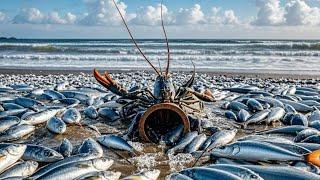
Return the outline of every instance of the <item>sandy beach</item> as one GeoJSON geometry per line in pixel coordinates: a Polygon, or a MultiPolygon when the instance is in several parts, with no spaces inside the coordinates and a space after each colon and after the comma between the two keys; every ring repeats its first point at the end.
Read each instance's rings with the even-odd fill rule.
{"type": "MultiPolygon", "coordinates": [[[[319,80],[320,76],[320,71],[313,70],[309,71],[291,70],[263,70],[245,69],[241,70],[237,69],[233,70],[231,69],[227,69],[205,70],[201,69],[196,71],[197,73],[202,74],[206,74],[210,76],[215,76],[238,77],[255,77],[265,79],[270,78],[281,79],[279,78],[296,79],[310,79],[319,80]]],[[[27,68],[22,67],[18,68],[12,67],[0,67],[0,74],[24,74],[47,75],[54,75],[79,74],[83,73],[87,74],[92,74],[93,69],[73,68],[27,68]]],[[[149,69],[142,69],[136,68],[138,69],[130,68],[132,69],[114,68],[98,68],[98,70],[103,71],[107,71],[111,73],[133,73],[139,71],[149,72],[154,73],[149,69]]],[[[192,71],[188,69],[173,69],[172,72],[183,72],[187,73],[192,71]]]]}

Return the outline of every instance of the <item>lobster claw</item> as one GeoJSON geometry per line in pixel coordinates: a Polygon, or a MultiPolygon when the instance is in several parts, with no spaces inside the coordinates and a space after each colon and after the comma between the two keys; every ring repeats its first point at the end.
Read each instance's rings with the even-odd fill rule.
{"type": "Polygon", "coordinates": [[[128,93],[128,91],[126,90],[120,85],[115,81],[112,78],[108,72],[105,72],[104,76],[103,76],[95,69],[94,68],[93,74],[95,78],[99,83],[110,91],[119,96],[126,96],[128,93]]]}
{"type": "Polygon", "coordinates": [[[188,92],[194,95],[201,100],[207,102],[214,102],[216,101],[212,93],[209,89],[207,89],[202,93],[200,93],[191,89],[192,88],[187,88],[187,92],[188,92]]]}

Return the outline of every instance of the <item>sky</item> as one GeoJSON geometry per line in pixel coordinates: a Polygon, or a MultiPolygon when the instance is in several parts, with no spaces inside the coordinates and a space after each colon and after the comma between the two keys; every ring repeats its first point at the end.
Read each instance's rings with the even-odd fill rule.
{"type": "MultiPolygon", "coordinates": [[[[183,38],[194,39],[198,38],[213,39],[313,39],[320,39],[320,0],[197,0],[163,0],[163,17],[169,38],[183,38]]],[[[119,15],[114,5],[111,0],[0,0],[0,36],[23,38],[99,38],[105,39],[112,38],[128,38],[128,35],[122,23],[119,15]]],[[[128,23],[131,30],[136,38],[163,38],[163,34],[161,30],[160,7],[161,0],[115,0],[128,23]]]]}

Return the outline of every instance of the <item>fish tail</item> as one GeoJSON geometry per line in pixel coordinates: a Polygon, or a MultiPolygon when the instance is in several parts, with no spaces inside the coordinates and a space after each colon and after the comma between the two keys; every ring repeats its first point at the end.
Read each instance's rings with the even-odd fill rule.
{"type": "Polygon", "coordinates": [[[319,149],[317,150],[316,150],[310,153],[305,155],[305,160],[310,163],[319,167],[320,167],[320,149],[319,149]]]}

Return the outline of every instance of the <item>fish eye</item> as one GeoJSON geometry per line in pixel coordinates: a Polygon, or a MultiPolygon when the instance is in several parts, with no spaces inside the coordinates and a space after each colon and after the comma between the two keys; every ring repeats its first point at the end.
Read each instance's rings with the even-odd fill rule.
{"type": "Polygon", "coordinates": [[[249,176],[251,177],[249,178],[254,179],[258,179],[258,176],[257,176],[253,174],[249,176]]]}

